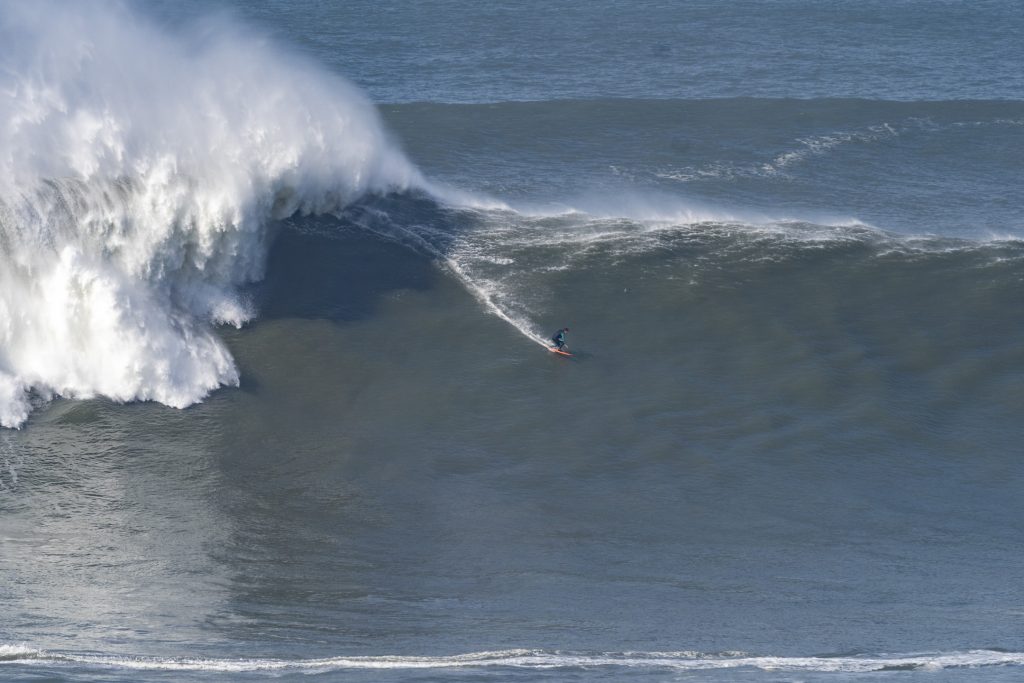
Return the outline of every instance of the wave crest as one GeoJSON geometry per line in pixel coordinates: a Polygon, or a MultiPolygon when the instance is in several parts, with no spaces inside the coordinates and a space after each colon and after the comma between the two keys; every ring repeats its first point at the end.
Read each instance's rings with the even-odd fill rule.
{"type": "Polygon", "coordinates": [[[262,277],[271,220],[293,214],[334,211],[364,194],[422,185],[420,174],[389,139],[372,104],[349,83],[281,50],[224,18],[206,17],[192,29],[164,29],[119,3],[4,4],[0,14],[0,138],[0,420],[0,426],[21,426],[30,411],[29,394],[155,400],[178,408],[196,402],[219,385],[238,383],[238,374],[230,354],[211,329],[211,323],[241,324],[254,314],[236,288],[262,277]]]}

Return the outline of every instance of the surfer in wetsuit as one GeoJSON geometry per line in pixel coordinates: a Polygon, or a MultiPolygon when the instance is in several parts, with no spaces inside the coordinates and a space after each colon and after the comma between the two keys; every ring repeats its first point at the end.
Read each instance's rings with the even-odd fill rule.
{"type": "Polygon", "coordinates": [[[551,339],[557,350],[561,351],[565,351],[565,333],[570,331],[568,327],[557,330],[551,339]]]}

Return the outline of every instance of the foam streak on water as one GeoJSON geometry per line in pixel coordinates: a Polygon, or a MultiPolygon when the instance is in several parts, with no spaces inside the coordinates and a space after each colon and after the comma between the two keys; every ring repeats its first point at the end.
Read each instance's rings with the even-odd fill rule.
{"type": "Polygon", "coordinates": [[[303,660],[259,659],[157,658],[44,652],[24,646],[0,645],[0,663],[25,663],[50,665],[75,664],[99,669],[168,671],[242,672],[371,670],[376,669],[456,669],[501,667],[537,670],[559,668],[675,669],[689,671],[748,668],[772,671],[860,673],[901,670],[929,670],[1024,665],[1024,653],[977,650],[960,652],[842,656],[809,656],[805,657],[757,656],[744,653],[660,652],[626,652],[592,653],[519,649],[477,652],[447,656],[365,656],[337,657],[303,660]]]}

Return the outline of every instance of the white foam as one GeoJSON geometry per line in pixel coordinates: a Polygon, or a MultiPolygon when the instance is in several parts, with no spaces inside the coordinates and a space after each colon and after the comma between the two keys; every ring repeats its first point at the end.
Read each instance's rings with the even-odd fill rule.
{"type": "Polygon", "coordinates": [[[0,644],[0,661],[7,659],[12,659],[32,657],[42,653],[38,650],[30,648],[23,644],[0,644]]]}
{"type": "Polygon", "coordinates": [[[688,651],[666,652],[615,652],[603,653],[518,649],[480,652],[443,656],[365,656],[335,657],[303,660],[198,658],[193,657],[171,658],[137,657],[45,652],[21,646],[0,646],[0,662],[19,662],[38,665],[74,664],[107,669],[226,672],[250,672],[292,670],[317,671],[394,669],[454,669],[502,667],[539,670],[557,668],[666,669],[690,671],[731,669],[756,669],[769,671],[862,673],[906,669],[935,670],[1000,666],[1024,666],[1024,653],[983,650],[952,652],[893,654],[826,657],[820,656],[755,656],[740,652],[708,653],[688,651]]]}
{"type": "Polygon", "coordinates": [[[106,396],[118,401],[154,400],[179,408],[195,402],[216,387],[239,381],[231,356],[211,328],[211,323],[243,324],[254,312],[237,294],[237,286],[261,277],[267,245],[266,224],[273,217],[334,210],[364,193],[419,185],[421,176],[388,139],[371,104],[349,84],[221,19],[204,18],[200,30],[171,32],[159,28],[124,5],[106,2],[0,4],[0,201],[0,426],[19,427],[31,411],[30,393],[75,397],[106,396]]]}
{"type": "Polygon", "coordinates": [[[910,119],[897,126],[882,123],[848,131],[836,131],[829,134],[802,137],[795,140],[796,147],[779,153],[769,161],[746,164],[715,162],[698,167],[686,167],[666,170],[656,173],[656,177],[683,182],[690,182],[711,179],[730,180],[740,178],[774,177],[786,174],[788,168],[802,163],[814,157],[824,156],[836,148],[856,143],[871,143],[900,136],[909,129],[924,127],[924,123],[910,119]]]}
{"type": "Polygon", "coordinates": [[[852,143],[868,143],[899,136],[901,132],[886,122],[858,130],[850,131],[838,131],[831,134],[815,136],[807,136],[796,140],[802,147],[776,156],[770,167],[778,171],[794,163],[802,161],[810,156],[822,155],[837,147],[852,143]]]}
{"type": "Polygon", "coordinates": [[[654,190],[638,191],[633,188],[589,192],[565,203],[553,204],[519,203],[508,207],[520,215],[531,218],[560,217],[577,217],[600,220],[627,220],[645,224],[651,228],[689,226],[707,223],[727,223],[751,226],[773,225],[790,222],[810,222],[829,227],[836,227],[862,224],[859,219],[849,216],[839,216],[823,211],[804,210],[798,213],[753,207],[723,206],[689,197],[654,190]]]}
{"type": "MultiPolygon", "coordinates": [[[[487,312],[500,318],[536,344],[547,347],[547,341],[525,315],[518,315],[497,301],[503,291],[500,283],[476,276],[470,272],[464,252],[460,252],[459,245],[449,249],[440,248],[431,239],[431,229],[415,225],[398,225],[389,220],[387,214],[374,216],[382,220],[379,228],[374,221],[361,221],[362,227],[382,238],[411,247],[427,255],[453,275],[484,308],[487,312]]],[[[508,264],[513,260],[502,257],[484,256],[484,260],[498,264],[508,264]]],[[[477,209],[478,205],[470,204],[466,208],[477,209]]],[[[499,208],[500,212],[509,212],[507,208],[499,208]]]]}

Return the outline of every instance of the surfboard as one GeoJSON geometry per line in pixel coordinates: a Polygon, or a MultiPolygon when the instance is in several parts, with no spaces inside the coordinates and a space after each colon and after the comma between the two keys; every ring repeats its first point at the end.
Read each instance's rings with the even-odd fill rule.
{"type": "Polygon", "coordinates": [[[569,357],[573,357],[573,354],[569,352],[561,350],[556,347],[547,347],[549,351],[561,355],[569,357]]]}

